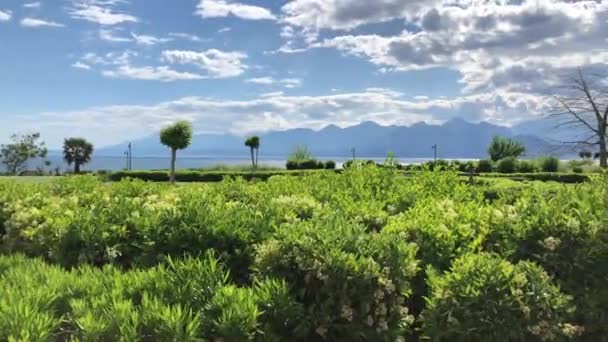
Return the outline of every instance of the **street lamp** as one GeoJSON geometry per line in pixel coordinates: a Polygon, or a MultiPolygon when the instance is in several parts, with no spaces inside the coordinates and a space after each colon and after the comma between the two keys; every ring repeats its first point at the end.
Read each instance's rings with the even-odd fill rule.
{"type": "Polygon", "coordinates": [[[356,149],[353,147],[351,150],[353,157],[353,162],[357,161],[356,160],[356,149]]]}
{"type": "Polygon", "coordinates": [[[437,144],[436,144],[432,146],[432,148],[434,151],[434,162],[436,165],[437,159],[437,146],[438,148],[437,144]]]}

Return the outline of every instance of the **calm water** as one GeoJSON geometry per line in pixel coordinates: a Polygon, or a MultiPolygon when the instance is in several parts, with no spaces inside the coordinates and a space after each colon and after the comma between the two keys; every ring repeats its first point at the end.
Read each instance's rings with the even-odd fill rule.
{"type": "MultiPolygon", "coordinates": [[[[188,168],[204,168],[220,164],[229,165],[250,165],[251,159],[246,156],[241,157],[225,156],[178,157],[177,164],[177,168],[185,169],[188,168]]],[[[109,170],[118,171],[126,168],[126,157],[111,157],[99,156],[94,158],[82,169],[91,171],[104,170],[109,170]]],[[[133,158],[131,167],[135,170],[143,170],[166,169],[170,166],[170,158],[166,157],[143,157],[139,158],[133,158]]],[[[265,165],[283,168],[286,162],[285,157],[275,156],[260,156],[259,163],[265,165]]],[[[72,169],[65,164],[60,156],[56,155],[52,155],[45,159],[52,161],[52,166],[45,169],[53,169],[59,166],[62,171],[72,169]]],[[[417,164],[432,160],[432,158],[397,158],[397,160],[403,164],[417,164]]],[[[331,160],[335,161],[340,168],[342,163],[350,159],[347,157],[319,157],[318,160],[331,160]]],[[[29,169],[35,169],[43,165],[43,160],[36,160],[29,163],[29,169]]],[[[379,162],[383,162],[386,157],[379,157],[377,158],[360,158],[366,160],[370,159],[379,162]]]]}

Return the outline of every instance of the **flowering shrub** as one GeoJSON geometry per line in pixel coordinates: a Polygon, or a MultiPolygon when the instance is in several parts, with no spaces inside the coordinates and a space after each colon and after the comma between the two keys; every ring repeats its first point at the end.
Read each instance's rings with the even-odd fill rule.
{"type": "Polygon", "coordinates": [[[260,246],[255,266],[259,277],[282,277],[292,286],[295,299],[304,306],[309,329],[306,333],[305,340],[323,339],[332,340],[340,339],[351,340],[390,340],[404,334],[412,320],[404,303],[411,291],[409,280],[416,274],[417,264],[414,258],[415,246],[380,235],[368,235],[363,227],[350,225],[338,218],[330,218],[286,225],[277,231],[276,236],[260,246]],[[329,229],[319,229],[322,225],[329,229]]]}
{"type": "Polygon", "coordinates": [[[422,315],[424,332],[433,340],[465,341],[478,340],[506,341],[525,340],[556,340],[562,337],[576,333],[577,328],[567,322],[567,318],[574,308],[569,297],[562,294],[556,286],[552,284],[549,277],[540,267],[528,262],[523,262],[513,265],[499,257],[487,254],[468,254],[456,260],[448,273],[440,274],[431,268],[428,273],[428,281],[431,292],[422,315]]]}
{"type": "MultiPolygon", "coordinates": [[[[153,340],[166,341],[213,340],[304,341],[313,340],[365,340],[396,341],[432,337],[439,340],[531,340],[579,335],[581,340],[602,340],[608,333],[608,291],[608,216],[605,178],[574,185],[518,183],[516,191],[486,182],[470,184],[454,171],[423,171],[405,175],[394,168],[358,165],[339,173],[309,172],[302,176],[272,176],[265,182],[249,182],[238,177],[217,183],[173,186],[130,180],[107,184],[91,176],[59,178],[43,185],[0,180],[0,269],[0,340],[153,340]],[[448,319],[447,312],[458,313],[458,322],[448,319]],[[540,289],[547,297],[532,296],[540,289]],[[24,254],[37,260],[10,254],[24,254]],[[491,305],[480,304],[485,297],[491,305]]],[[[573,181],[570,176],[550,175],[555,180],[573,181]]]]}

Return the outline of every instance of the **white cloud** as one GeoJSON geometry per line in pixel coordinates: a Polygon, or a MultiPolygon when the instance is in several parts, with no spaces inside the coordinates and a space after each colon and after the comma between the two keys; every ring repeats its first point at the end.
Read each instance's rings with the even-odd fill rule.
{"type": "Polygon", "coordinates": [[[204,40],[198,36],[193,34],[183,33],[169,33],[169,36],[175,38],[183,39],[192,41],[193,42],[200,42],[204,40]]]}
{"type": "Polygon", "coordinates": [[[226,52],[215,49],[210,49],[205,51],[200,52],[181,50],[170,50],[162,52],[163,60],[173,64],[187,64],[194,65],[203,70],[209,78],[226,78],[239,76],[247,69],[247,65],[242,61],[248,57],[244,52],[226,52]]]}
{"type": "Polygon", "coordinates": [[[317,29],[352,29],[365,24],[384,22],[395,19],[415,16],[421,9],[432,6],[440,1],[437,0],[325,0],[293,0],[282,6],[284,16],[281,21],[293,26],[317,29]]]}
{"type": "Polygon", "coordinates": [[[263,7],[256,6],[225,0],[201,0],[197,7],[196,15],[197,14],[204,18],[214,18],[234,16],[242,19],[255,20],[275,20],[276,18],[274,14],[269,10],[263,7]]]}
{"type": "Polygon", "coordinates": [[[130,14],[118,12],[112,8],[116,5],[129,3],[125,0],[73,0],[73,6],[70,10],[71,18],[89,21],[102,25],[110,26],[128,22],[139,22],[138,18],[130,14]]]}
{"type": "Polygon", "coordinates": [[[140,67],[128,65],[122,65],[113,70],[104,70],[101,75],[111,78],[142,80],[152,80],[156,81],[169,82],[189,80],[198,80],[204,78],[203,76],[193,73],[176,71],[166,66],[157,66],[159,67],[146,66],[140,67]]]}
{"type": "Polygon", "coordinates": [[[7,10],[0,10],[0,22],[7,21],[9,21],[12,17],[12,12],[7,10]]]}
{"type": "Polygon", "coordinates": [[[30,2],[32,3],[27,3],[23,4],[24,9],[25,8],[29,8],[33,9],[36,8],[40,8],[42,6],[41,2],[30,2]]]}
{"type": "MultiPolygon", "coordinates": [[[[547,95],[559,82],[562,76],[572,73],[578,67],[595,70],[608,63],[608,47],[605,43],[608,35],[608,0],[593,0],[569,1],[563,0],[473,1],[449,0],[441,4],[430,2],[418,7],[413,15],[401,15],[412,28],[395,35],[361,34],[334,34],[326,39],[293,44],[302,32],[284,27],[282,36],[289,41],[277,52],[297,52],[312,48],[334,48],[345,54],[364,58],[378,67],[381,72],[418,70],[439,67],[452,69],[460,73],[464,92],[470,94],[499,91],[532,93],[538,95],[547,95]]],[[[368,8],[398,3],[391,0],[365,3],[354,0],[345,0],[339,3],[349,13],[366,8],[368,15],[347,15],[336,10],[334,1],[323,1],[319,8],[327,10],[331,15],[324,16],[320,14],[318,21],[309,22],[303,10],[300,17],[294,16],[288,24],[307,29],[313,27],[329,29],[350,28],[362,25],[360,18],[379,18],[374,13],[389,13],[368,8]],[[347,8],[347,4],[362,4],[361,8],[347,8]]],[[[311,2],[302,0],[295,0],[287,5],[302,4],[311,2]]],[[[400,1],[403,5],[422,5],[418,0],[408,3],[400,1]]]]}
{"type": "Polygon", "coordinates": [[[99,32],[99,38],[102,40],[110,42],[119,43],[126,43],[131,42],[134,40],[132,38],[125,36],[121,36],[117,34],[119,34],[119,30],[111,29],[100,29],[99,32]]]}
{"type": "Polygon", "coordinates": [[[151,46],[168,42],[172,40],[171,38],[161,38],[149,35],[138,35],[134,33],[130,33],[134,41],[139,45],[151,46]]]}
{"type": "Polygon", "coordinates": [[[48,21],[43,19],[35,18],[25,18],[20,21],[21,26],[26,27],[34,28],[41,27],[65,27],[65,25],[63,24],[52,21],[48,21]]]}
{"type": "Polygon", "coordinates": [[[286,88],[295,88],[301,86],[302,82],[300,79],[295,78],[291,78],[277,79],[270,77],[259,77],[255,78],[251,78],[244,81],[250,83],[269,86],[272,85],[277,85],[282,86],[286,88]]]}
{"type": "Polygon", "coordinates": [[[91,68],[91,66],[80,61],[77,61],[71,65],[73,68],[85,70],[90,70],[91,68]]]}
{"type": "Polygon", "coordinates": [[[224,27],[220,29],[217,32],[221,34],[222,33],[226,33],[231,31],[233,29],[229,27],[224,27]]]}

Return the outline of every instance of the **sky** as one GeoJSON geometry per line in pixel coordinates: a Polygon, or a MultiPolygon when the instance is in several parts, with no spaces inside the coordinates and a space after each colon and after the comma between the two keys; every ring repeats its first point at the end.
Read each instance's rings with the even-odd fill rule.
{"type": "Polygon", "coordinates": [[[6,142],[12,133],[40,132],[51,148],[60,146],[65,137],[83,136],[99,147],[154,134],[163,126],[180,119],[192,120],[197,133],[229,133],[241,135],[300,127],[318,129],[330,124],[346,127],[368,120],[384,124],[410,125],[417,122],[438,123],[457,117],[473,122],[485,121],[508,126],[542,116],[551,105],[551,95],[580,68],[590,73],[605,70],[608,62],[608,0],[198,0],[0,0],[0,142],[6,142]]]}

